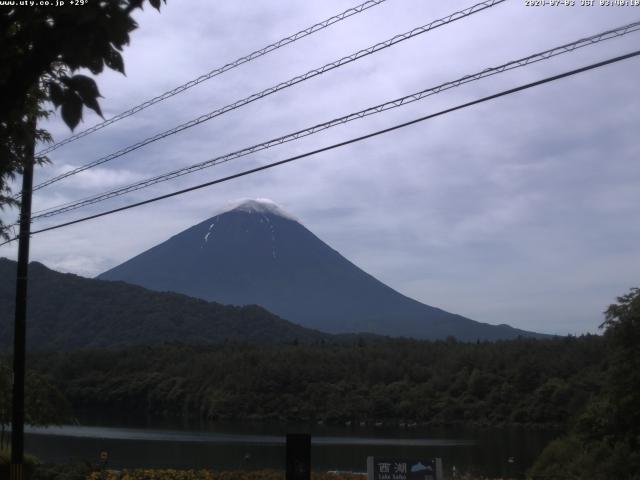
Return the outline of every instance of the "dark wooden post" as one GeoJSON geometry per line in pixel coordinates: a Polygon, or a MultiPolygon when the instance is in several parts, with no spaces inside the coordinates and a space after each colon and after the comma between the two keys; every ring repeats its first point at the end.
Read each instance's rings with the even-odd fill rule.
{"type": "Polygon", "coordinates": [[[311,436],[308,434],[286,434],[286,480],[310,480],[311,464],[311,436]]]}
{"type": "MultiPolygon", "coordinates": [[[[22,190],[17,271],[14,334],[13,367],[12,418],[11,445],[11,459],[10,480],[23,480],[24,430],[25,411],[24,406],[26,340],[26,324],[27,290],[30,236],[31,208],[33,177],[35,137],[27,153],[23,169],[22,190]]],[[[33,126],[33,132],[35,136],[35,120],[33,126]]]]}

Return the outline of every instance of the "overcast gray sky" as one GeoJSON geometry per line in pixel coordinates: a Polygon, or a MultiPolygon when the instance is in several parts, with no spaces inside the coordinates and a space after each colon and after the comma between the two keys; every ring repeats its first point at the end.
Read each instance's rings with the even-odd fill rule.
{"type": "MultiPolygon", "coordinates": [[[[93,277],[202,220],[238,198],[269,197],[301,220],[310,230],[357,265],[400,292],[428,304],[478,320],[552,333],[596,332],[604,309],[619,295],[640,284],[640,144],[637,131],[640,124],[640,60],[634,59],[434,119],[390,134],[187,195],[33,237],[31,258],[55,269],[93,277]]],[[[640,7],[564,6],[526,6],[524,0],[509,1],[308,81],[35,193],[35,210],[96,193],[241,148],[493,66],[640,19],[640,7]]],[[[124,53],[127,77],[109,71],[98,78],[106,118],[355,4],[358,0],[215,2],[208,0],[169,1],[160,14],[150,8],[135,15],[140,25],[124,53]]],[[[37,170],[38,182],[309,70],[475,3],[470,1],[390,0],[379,6],[207,82],[51,154],[52,165],[37,170]]],[[[38,228],[153,196],[343,140],[547,76],[631,51],[639,46],[640,33],[633,34],[455,89],[413,104],[343,126],[80,211],[34,224],[38,228]]],[[[70,134],[58,116],[45,125],[59,141],[70,134]]],[[[0,247],[0,255],[16,259],[16,246],[0,247]]],[[[96,124],[100,118],[88,112],[80,129],[96,124]]],[[[4,212],[5,220],[15,220],[16,212],[4,212]]]]}

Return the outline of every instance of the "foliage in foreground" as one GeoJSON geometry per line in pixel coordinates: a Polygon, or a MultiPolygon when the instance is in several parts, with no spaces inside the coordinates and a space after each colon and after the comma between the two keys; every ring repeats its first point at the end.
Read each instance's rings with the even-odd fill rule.
{"type": "MultiPolygon", "coordinates": [[[[279,471],[271,470],[249,471],[216,472],[209,470],[186,470],[164,469],[133,469],[133,470],[94,472],[86,478],[89,480],[280,480],[284,479],[284,473],[279,471]]],[[[320,480],[316,474],[314,480],[320,480]]]]}
{"type": "MultiPolygon", "coordinates": [[[[216,472],[209,470],[137,469],[133,470],[94,472],[89,475],[86,480],[285,480],[285,472],[280,470],[234,471],[216,472]]],[[[366,476],[341,472],[337,473],[311,472],[311,480],[364,480],[366,476]]],[[[476,477],[460,477],[460,480],[484,480],[476,477]]]]}
{"type": "MultiPolygon", "coordinates": [[[[16,206],[19,202],[12,196],[11,180],[22,171],[34,141],[47,142],[53,140],[48,131],[34,127],[36,120],[49,117],[48,105],[59,107],[62,119],[73,130],[82,118],[83,107],[89,108],[102,115],[97,99],[101,96],[94,80],[86,75],[74,74],[78,70],[87,69],[94,75],[101,73],[105,67],[124,73],[124,62],[120,52],[130,41],[130,33],[138,26],[131,15],[134,10],[143,6],[144,0],[85,1],[80,8],[66,7],[60,8],[52,2],[33,2],[25,8],[26,2],[3,2],[0,14],[0,144],[0,210],[7,206],[16,206]]],[[[8,228],[0,218],[0,238],[8,238],[8,228]]],[[[148,0],[155,9],[160,9],[161,0],[148,0]]],[[[35,161],[42,164],[47,158],[39,158],[35,161]]]]}
{"type": "MultiPolygon", "coordinates": [[[[10,467],[11,453],[10,449],[2,448],[0,451],[0,479],[9,479],[10,467]]],[[[38,462],[36,458],[30,455],[24,455],[24,472],[26,478],[31,478],[38,465],[38,462]]]]}
{"type": "MultiPolygon", "coordinates": [[[[113,470],[99,470],[87,463],[53,465],[45,464],[39,464],[34,456],[26,455],[25,460],[26,470],[24,479],[31,480],[285,480],[285,472],[281,470],[264,469],[259,470],[216,471],[204,469],[195,470],[161,469],[135,469],[113,470]]],[[[311,471],[311,480],[364,480],[367,476],[346,472],[323,472],[311,471]]],[[[0,454],[0,479],[8,478],[9,453],[3,450],[0,454]],[[7,469],[7,475],[3,476],[4,472],[3,468],[7,469]]],[[[509,480],[507,479],[493,479],[465,475],[457,477],[457,480],[509,480]]]]}
{"type": "Polygon", "coordinates": [[[618,298],[618,304],[611,305],[605,313],[605,338],[607,349],[606,359],[608,367],[605,373],[606,380],[602,394],[592,400],[576,419],[568,435],[547,446],[532,468],[531,475],[540,477],[557,475],[568,480],[587,478],[595,480],[640,480],[640,386],[640,289],[634,288],[626,295],[618,298]]]}
{"type": "Polygon", "coordinates": [[[570,434],[549,444],[542,453],[529,473],[532,478],[555,478],[569,480],[580,480],[588,478],[592,480],[635,480],[640,479],[640,475],[636,469],[640,462],[640,453],[632,450],[629,445],[623,442],[610,443],[605,441],[586,443],[580,438],[574,434],[570,434]]]}

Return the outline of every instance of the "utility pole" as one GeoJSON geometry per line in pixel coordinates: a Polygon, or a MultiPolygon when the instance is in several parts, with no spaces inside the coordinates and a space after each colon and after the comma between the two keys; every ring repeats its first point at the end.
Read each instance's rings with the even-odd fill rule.
{"type": "Polygon", "coordinates": [[[13,370],[12,419],[11,444],[11,459],[10,480],[23,480],[24,432],[25,411],[24,407],[26,338],[26,315],[30,232],[34,158],[36,121],[34,116],[31,122],[31,132],[33,136],[25,156],[23,170],[18,251],[14,331],[13,370]]]}

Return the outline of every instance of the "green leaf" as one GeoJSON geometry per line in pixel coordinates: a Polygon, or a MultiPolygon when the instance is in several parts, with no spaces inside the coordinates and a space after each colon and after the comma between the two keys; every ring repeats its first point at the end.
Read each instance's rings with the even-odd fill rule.
{"type": "Polygon", "coordinates": [[[66,81],[67,85],[78,93],[85,105],[93,110],[102,117],[102,113],[98,103],[97,98],[101,96],[95,81],[89,77],[82,75],[75,75],[66,81]]]}
{"type": "Polygon", "coordinates": [[[103,68],[103,59],[99,57],[95,56],[97,57],[90,58],[87,62],[86,66],[91,72],[92,73],[97,75],[98,74],[102,72],[103,68]]]}
{"type": "Polygon", "coordinates": [[[62,104],[63,100],[64,93],[62,87],[57,83],[53,81],[49,83],[49,98],[56,108],[62,104]]]}
{"type": "Polygon", "coordinates": [[[104,118],[103,113],[102,115],[101,109],[98,102],[96,98],[94,97],[87,98],[83,97],[82,99],[85,106],[86,106],[91,109],[95,112],[101,117],[104,118]]]}
{"type": "Polygon", "coordinates": [[[132,18],[128,17],[118,17],[113,19],[113,21],[106,25],[108,32],[110,42],[119,50],[121,50],[122,46],[129,43],[129,33],[132,29],[131,26],[132,18]]]}
{"type": "Polygon", "coordinates": [[[79,95],[74,92],[67,90],[65,94],[61,109],[61,114],[64,121],[73,131],[82,117],[82,108],[83,102],[79,95]]]}
{"type": "Polygon", "coordinates": [[[105,58],[105,64],[110,68],[118,71],[123,74],[125,73],[124,68],[124,63],[121,55],[115,49],[111,49],[108,54],[105,58]]]}
{"type": "Polygon", "coordinates": [[[65,83],[71,88],[77,91],[81,96],[85,96],[100,97],[100,94],[96,82],[91,78],[84,75],[79,75],[79,74],[67,79],[65,83]]]}

